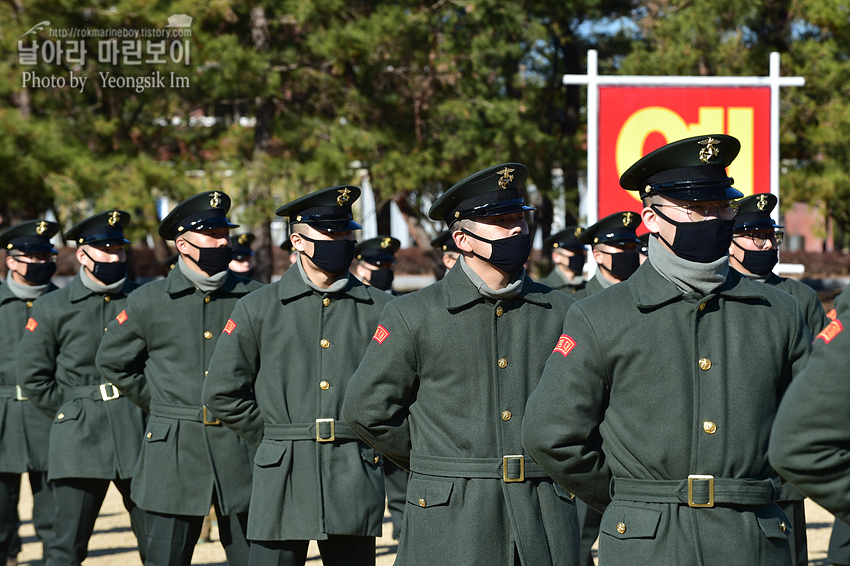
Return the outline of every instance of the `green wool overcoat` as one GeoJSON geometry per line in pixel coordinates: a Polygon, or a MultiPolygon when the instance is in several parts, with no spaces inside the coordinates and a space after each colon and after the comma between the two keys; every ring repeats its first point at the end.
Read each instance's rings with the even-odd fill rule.
{"type": "Polygon", "coordinates": [[[576,300],[580,300],[604,290],[604,288],[598,279],[603,275],[598,271],[602,268],[597,267],[597,273],[587,283],[583,288],[575,292],[573,296],[576,300]]]}
{"type": "Polygon", "coordinates": [[[131,477],[140,451],[146,417],[143,411],[105,382],[94,364],[97,350],[108,325],[123,309],[129,293],[140,286],[128,279],[118,293],[98,294],[84,286],[79,272],[69,285],[36,301],[32,311],[32,330],[24,333],[20,343],[17,367],[19,382],[33,404],[51,417],[49,480],[76,478],[125,479],[131,477]],[[26,352],[40,352],[38,356],[27,356],[26,352]]]}
{"type": "MultiPolygon", "coordinates": [[[[167,514],[202,516],[208,515],[214,492],[224,515],[247,511],[251,490],[251,462],[255,451],[242,438],[220,424],[204,425],[205,413],[202,407],[202,387],[216,343],[237,301],[251,291],[263,287],[260,283],[228,272],[222,288],[209,292],[198,290],[176,266],[165,279],[145,284],[129,296],[124,308],[109,325],[97,353],[97,366],[106,380],[116,385],[122,393],[150,414],[132,484],[132,499],[144,510],[167,514]]],[[[215,423],[215,416],[206,411],[206,422],[215,423]]]]}
{"type": "Polygon", "coordinates": [[[556,290],[569,294],[573,294],[580,290],[585,288],[586,283],[583,279],[574,284],[570,284],[556,265],[549,274],[538,281],[538,283],[548,286],[556,290]]]}
{"type": "Polygon", "coordinates": [[[813,336],[817,335],[829,322],[821,302],[816,292],[810,286],[794,279],[780,277],[772,272],[769,277],[765,280],[765,283],[787,292],[791,294],[797,301],[802,311],[804,319],[810,331],[813,336]]]}
{"type": "MultiPolygon", "coordinates": [[[[560,483],[603,513],[599,546],[599,565],[707,566],[791,564],[786,519],[776,502],[782,490],[766,456],[770,429],[779,401],[792,378],[806,364],[811,338],[797,303],[789,294],[747,279],[731,268],[724,284],[708,295],[682,292],[646,262],[628,280],[573,304],[562,327],[569,339],[551,354],[540,382],[527,404],[522,440],[530,455],[560,483]],[[712,507],[693,507],[688,504],[688,479],[690,475],[713,476],[719,501],[712,507]]],[[[708,504],[710,487],[708,478],[693,478],[694,504],[708,504]]]]}
{"type": "MultiPolygon", "coordinates": [[[[0,285],[0,439],[0,473],[22,474],[30,470],[44,472],[48,470],[48,447],[52,421],[33,405],[18,388],[16,373],[16,359],[18,355],[18,345],[26,329],[34,305],[56,290],[56,286],[50,283],[46,294],[35,301],[19,299],[13,294],[9,285],[0,285]]],[[[43,355],[38,349],[22,353],[26,357],[36,358],[43,355]]]]}
{"type": "MultiPolygon", "coordinates": [[[[203,391],[206,405],[228,426],[258,448],[253,465],[254,481],[248,520],[248,538],[252,540],[324,540],[330,535],[380,536],[384,509],[384,482],[379,453],[359,440],[340,419],[340,412],[346,388],[376,329],[383,306],[393,298],[388,293],[362,284],[351,274],[342,292],[319,292],[306,284],[297,266],[291,267],[280,280],[240,300],[218,344],[203,391]],[[335,441],[318,442],[316,428],[318,419],[333,419],[335,441]]],[[[322,435],[322,439],[330,439],[330,423],[326,422],[322,435]]]]}
{"type": "Polygon", "coordinates": [[[774,423],[770,443],[769,459],[780,474],[842,521],[850,524],[850,419],[850,376],[847,369],[850,364],[850,318],[845,308],[815,339],[811,357],[803,373],[794,380],[782,401],[774,423]]]}
{"type": "Polygon", "coordinates": [[[515,547],[524,566],[578,565],[579,537],[574,498],[523,455],[520,434],[525,402],[537,383],[548,355],[559,339],[562,320],[573,298],[524,277],[521,295],[506,300],[485,299],[460,266],[449,271],[443,280],[412,294],[399,297],[385,307],[378,330],[348,388],[342,415],[358,434],[396,463],[411,471],[396,565],[447,564],[513,566],[515,547]],[[520,479],[520,465],[525,465],[525,480],[506,483],[503,478],[520,479]],[[504,456],[510,456],[507,471],[503,466],[504,456]]]}

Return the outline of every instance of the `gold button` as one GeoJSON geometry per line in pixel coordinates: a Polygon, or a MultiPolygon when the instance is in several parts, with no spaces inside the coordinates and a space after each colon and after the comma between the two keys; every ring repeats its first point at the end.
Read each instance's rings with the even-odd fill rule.
{"type": "Polygon", "coordinates": [[[623,534],[626,532],[626,527],[625,523],[621,522],[619,522],[616,527],[618,533],[623,534]]]}
{"type": "Polygon", "coordinates": [[[322,299],[323,306],[328,307],[331,303],[331,299],[327,297],[326,297],[322,299]]]}
{"type": "Polygon", "coordinates": [[[422,498],[420,498],[418,502],[421,507],[426,507],[426,500],[422,498]]]}
{"type": "Polygon", "coordinates": [[[497,317],[501,317],[504,313],[504,310],[502,306],[498,306],[496,310],[496,313],[497,317]]]}
{"type": "Polygon", "coordinates": [[[32,308],[33,304],[33,301],[27,301],[26,304],[27,308],[32,308]]]}
{"type": "Polygon", "coordinates": [[[711,365],[711,361],[707,358],[703,358],[699,360],[699,366],[702,370],[706,371],[710,369],[712,364],[711,365]]]}
{"type": "Polygon", "coordinates": [[[64,419],[65,416],[64,413],[60,413],[57,415],[57,419],[60,420],[64,419]]]}
{"type": "Polygon", "coordinates": [[[147,438],[149,439],[152,438],[152,434],[151,432],[147,432],[146,437],[147,438]]]}
{"type": "Polygon", "coordinates": [[[705,304],[704,302],[700,304],[698,308],[700,310],[698,311],[703,311],[706,307],[706,302],[705,304]]]}
{"type": "Polygon", "coordinates": [[[326,339],[322,339],[320,343],[321,347],[324,348],[328,348],[330,344],[328,340],[326,339]]]}
{"type": "Polygon", "coordinates": [[[786,525],[784,521],[781,521],[780,524],[780,526],[783,532],[787,531],[786,530],[786,525]]]}
{"type": "Polygon", "coordinates": [[[320,389],[324,390],[328,390],[329,388],[329,382],[327,381],[321,381],[320,384],[320,389]]]}
{"type": "Polygon", "coordinates": [[[498,366],[503,369],[507,367],[508,363],[506,359],[504,358],[500,358],[498,361],[498,366]]]}
{"type": "Polygon", "coordinates": [[[511,419],[512,415],[511,411],[507,410],[506,410],[501,413],[502,420],[507,421],[511,419]]]}
{"type": "Polygon", "coordinates": [[[205,370],[205,378],[208,374],[208,370],[205,370]]]}
{"type": "Polygon", "coordinates": [[[206,297],[205,295],[204,301],[205,303],[209,303],[211,300],[211,298],[208,294],[206,297]]]}
{"type": "Polygon", "coordinates": [[[105,303],[109,303],[111,301],[111,297],[109,295],[105,295],[104,297],[104,301],[105,303]]]}
{"type": "Polygon", "coordinates": [[[108,328],[104,328],[104,332],[107,332],[108,328]]]}
{"type": "Polygon", "coordinates": [[[703,424],[703,428],[706,433],[709,434],[713,434],[716,432],[717,428],[716,424],[713,422],[709,421],[705,421],[703,424]]]}
{"type": "Polygon", "coordinates": [[[374,463],[377,464],[379,463],[380,459],[380,457],[379,456],[375,456],[373,460],[374,463]]]}
{"type": "Polygon", "coordinates": [[[212,338],[212,333],[209,331],[205,331],[203,337],[208,340],[212,338]]]}

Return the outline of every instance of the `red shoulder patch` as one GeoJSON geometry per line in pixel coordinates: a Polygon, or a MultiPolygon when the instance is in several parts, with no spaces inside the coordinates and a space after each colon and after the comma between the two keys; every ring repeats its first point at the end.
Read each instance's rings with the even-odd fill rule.
{"type": "Polygon", "coordinates": [[[27,322],[25,329],[30,331],[31,333],[35,330],[38,325],[37,321],[34,318],[30,317],[27,322]]]}
{"type": "Polygon", "coordinates": [[[382,344],[390,334],[386,328],[379,324],[372,339],[377,341],[380,344],[382,344]]]}
{"type": "Polygon", "coordinates": [[[232,332],[232,331],[236,329],[237,325],[232,319],[228,319],[228,320],[223,330],[223,332],[227,333],[229,336],[232,332]]]}
{"type": "Polygon", "coordinates": [[[820,338],[827,344],[834,338],[843,330],[843,326],[841,322],[837,319],[835,319],[820,332],[815,338],[815,340],[820,338]]]}
{"type": "Polygon", "coordinates": [[[119,323],[119,325],[122,325],[128,318],[127,313],[126,315],[126,310],[122,310],[116,318],[116,319],[119,323]]]}
{"type": "Polygon", "coordinates": [[[552,353],[559,352],[565,357],[569,354],[576,345],[576,342],[569,336],[565,334],[562,334],[559,339],[552,353]]]}
{"type": "Polygon", "coordinates": [[[837,312],[835,308],[832,309],[826,313],[826,317],[831,320],[835,320],[837,316],[837,312]]]}

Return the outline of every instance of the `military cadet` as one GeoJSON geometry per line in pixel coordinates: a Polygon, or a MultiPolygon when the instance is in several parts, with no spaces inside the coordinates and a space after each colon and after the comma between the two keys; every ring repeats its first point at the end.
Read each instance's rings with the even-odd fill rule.
{"type": "Polygon", "coordinates": [[[179,252],[178,254],[173,254],[167,257],[163,263],[163,267],[166,271],[166,275],[176,266],[180,256],[179,252]]]}
{"type": "Polygon", "coordinates": [[[245,534],[251,487],[251,466],[254,450],[237,435],[222,425],[202,403],[202,387],[216,343],[237,300],[263,285],[252,280],[236,276],[227,267],[231,259],[229,228],[235,227],[226,216],[232,201],[222,191],[209,191],[191,197],[178,204],[159,225],[159,236],[174,241],[181,258],[165,279],[148,283],[131,294],[103,337],[95,362],[105,379],[150,414],[132,484],[132,498],[147,514],[145,519],[148,542],[147,566],[189,565],[204,519],[213,503],[218,519],[220,538],[230,566],[248,564],[249,547],[245,534]]]}
{"type": "Polygon", "coordinates": [[[637,236],[641,243],[638,247],[639,259],[640,266],[648,259],[648,240],[650,236],[650,232],[637,236]]]}
{"type": "MultiPolygon", "coordinates": [[[[444,230],[431,240],[430,245],[440,251],[441,255],[441,261],[446,271],[452,269],[456,263],[460,253],[451,235],[451,230],[444,230]]],[[[445,275],[443,271],[443,278],[445,275]]]]}
{"type": "Polygon", "coordinates": [[[584,288],[586,283],[582,275],[586,259],[585,245],[577,241],[584,229],[578,226],[570,226],[552,235],[543,241],[543,249],[549,251],[553,265],[552,271],[538,282],[569,294],[574,293],[584,288]]]}
{"type": "Polygon", "coordinates": [[[344,185],[322,189],[281,206],[275,214],[289,218],[292,232],[290,241],[299,254],[296,263],[278,281],[238,302],[217,346],[204,392],[205,403],[226,424],[257,448],[248,530],[252,565],[304,565],[310,540],[316,540],[325,565],[373,565],[375,561],[375,538],[381,531],[384,506],[384,487],[380,455],[361,441],[339,417],[346,386],[365,350],[384,304],[393,299],[388,293],[362,284],[349,271],[356,247],[353,232],[361,227],[353,221],[351,207],[360,195],[359,187],[344,185]]]}
{"type": "Polygon", "coordinates": [[[252,243],[255,241],[256,237],[253,233],[241,233],[237,234],[232,237],[232,260],[229,265],[229,269],[238,275],[245,277],[252,278],[255,264],[255,254],[251,248],[252,243]]]}
{"type": "Polygon", "coordinates": [[[615,284],[626,280],[636,271],[640,263],[638,249],[640,242],[635,232],[641,222],[640,214],[629,211],[613,213],[600,220],[583,231],[578,238],[579,243],[591,246],[593,257],[598,267],[597,272],[584,288],[575,292],[575,298],[579,300],[596,293],[615,284]]]}
{"type": "Polygon", "coordinates": [[[578,565],[578,530],[573,497],[523,454],[519,434],[526,399],[536,384],[551,347],[558,342],[562,318],[574,299],[530,280],[522,267],[532,249],[524,212],[530,209],[518,193],[529,175],[525,165],[510,163],[484,169],[457,183],[435,201],[429,212],[430,219],[445,220],[462,255],[443,280],[387,304],[365,357],[349,385],[343,410],[344,418],[364,440],[411,473],[396,564],[571,565],[578,565]]]}
{"type": "Polygon", "coordinates": [[[394,274],[395,254],[400,247],[400,240],[389,236],[378,236],[357,243],[355,247],[355,257],[357,261],[355,268],[355,274],[363,283],[391,293],[394,274]]]}
{"type": "Polygon", "coordinates": [[[850,444],[850,413],[846,410],[850,402],[850,389],[847,385],[847,368],[850,363],[850,334],[846,327],[849,310],[843,309],[815,338],[811,357],[803,373],[793,381],[781,403],[773,426],[769,451],[770,461],[780,474],[813,500],[835,515],[836,519],[850,524],[850,476],[848,472],[850,453],[847,448],[850,444]]]}
{"type": "Polygon", "coordinates": [[[644,156],[620,177],[624,189],[638,191],[643,201],[642,220],[651,233],[648,260],[628,280],[573,304],[564,322],[564,340],[551,354],[539,385],[529,400],[523,425],[523,442],[530,455],[559,482],[603,514],[599,546],[600,565],[791,565],[788,521],[776,502],[782,489],[767,459],[768,437],[780,398],[794,375],[805,365],[811,340],[798,303],[785,292],[751,281],[729,268],[728,252],[732,237],[736,207],[732,199],[742,197],[725,171],[740,149],[740,142],[729,135],[691,137],[668,144],[644,156]]]}
{"type": "Polygon", "coordinates": [[[121,395],[112,384],[104,382],[95,365],[97,349],[108,324],[121,311],[129,293],[140,285],[127,279],[124,229],[132,217],[125,211],[113,210],[91,216],[72,227],[65,235],[77,244],[76,256],[81,268],[70,284],[36,302],[33,308],[28,328],[20,342],[17,366],[18,380],[25,394],[36,407],[54,419],[51,430],[48,480],[53,483],[56,509],[53,539],[48,549],[48,566],[80,565],[88,555],[88,545],[96,519],[111,482],[116,486],[130,515],[131,525],[138,541],[141,558],[144,564],[146,543],[143,512],[130,498],[131,478],[139,454],[146,419],[142,410],[121,395]],[[40,352],[40,356],[26,356],[27,352],[40,352]]]}
{"type": "MultiPolygon", "coordinates": [[[[17,536],[19,520],[18,507],[22,474],[27,473],[34,498],[32,516],[36,534],[43,544],[43,556],[47,556],[47,549],[53,535],[54,496],[51,484],[47,482],[49,436],[52,421],[27,400],[16,379],[16,361],[19,341],[27,329],[34,328],[30,316],[33,307],[43,295],[58,288],[50,281],[56,271],[56,252],[49,240],[59,231],[58,223],[42,220],[32,220],[14,225],[0,233],[0,245],[6,250],[7,282],[0,289],[0,394],[0,430],[2,434],[0,445],[0,565],[17,554],[12,547],[17,536]]],[[[44,354],[38,350],[25,352],[26,357],[37,357],[44,354]]]]}

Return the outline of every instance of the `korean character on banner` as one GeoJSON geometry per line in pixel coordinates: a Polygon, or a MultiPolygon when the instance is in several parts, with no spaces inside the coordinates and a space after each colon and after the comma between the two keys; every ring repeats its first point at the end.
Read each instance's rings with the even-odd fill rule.
{"type": "Polygon", "coordinates": [[[38,41],[33,41],[32,46],[26,46],[19,39],[18,44],[19,65],[36,65],[38,62],[38,57],[37,53],[38,49],[38,41]]]}
{"type": "Polygon", "coordinates": [[[62,56],[64,49],[61,41],[56,41],[48,40],[42,42],[41,53],[43,63],[62,65],[63,61],[62,56]]]}
{"type": "Polygon", "coordinates": [[[117,66],[119,50],[117,41],[111,40],[102,40],[98,41],[98,63],[109,63],[117,66]]]}
{"type": "Polygon", "coordinates": [[[142,44],[141,40],[123,40],[121,43],[121,51],[123,63],[129,65],[140,65],[142,62],[142,44]]]}
{"type": "Polygon", "coordinates": [[[87,49],[84,40],[70,40],[66,42],[65,49],[65,61],[69,64],[76,64],[80,66],[85,66],[87,49]]]}
{"type": "Polygon", "coordinates": [[[148,40],[146,43],[146,51],[150,58],[146,59],[145,63],[162,64],[166,63],[165,55],[167,49],[165,40],[155,41],[148,40]]]}
{"type": "Polygon", "coordinates": [[[180,40],[175,40],[171,42],[169,55],[172,62],[177,63],[183,62],[187,67],[190,63],[190,50],[189,46],[190,44],[189,40],[178,41],[180,40]]]}

